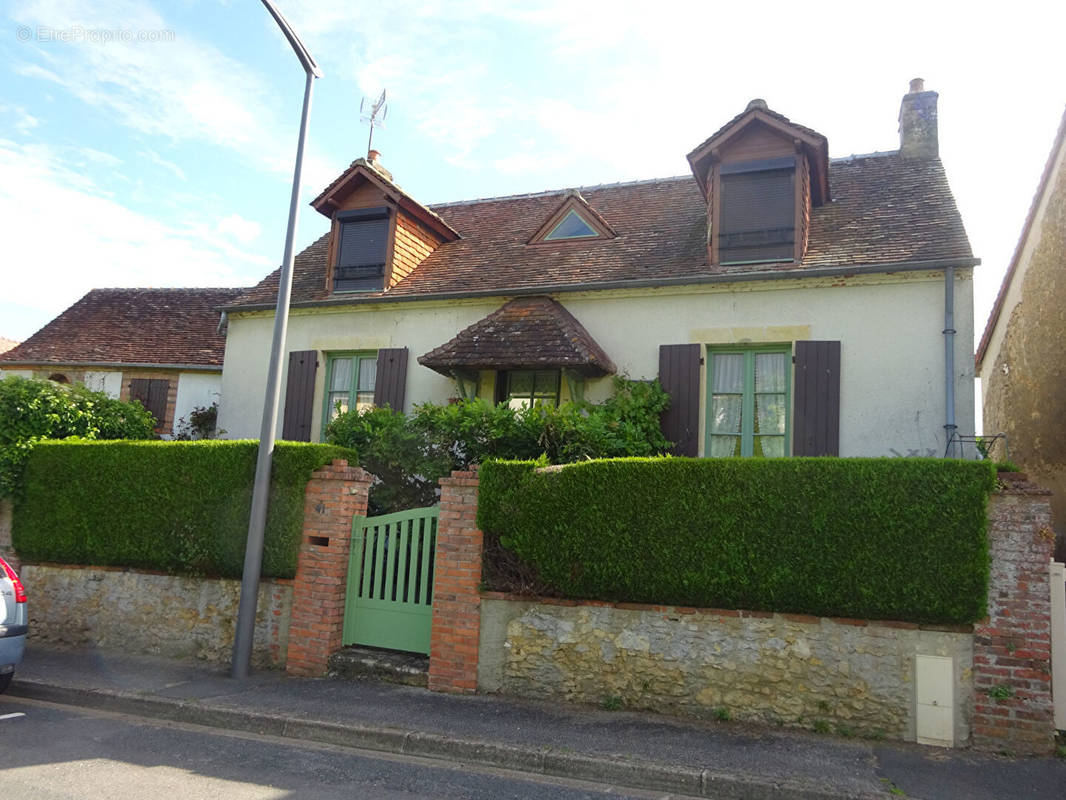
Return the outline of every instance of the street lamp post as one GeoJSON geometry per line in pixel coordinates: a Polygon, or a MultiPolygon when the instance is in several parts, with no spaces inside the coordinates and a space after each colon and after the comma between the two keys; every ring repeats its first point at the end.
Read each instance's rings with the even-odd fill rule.
{"type": "Polygon", "coordinates": [[[280,395],[281,367],[285,344],[294,259],[294,237],[297,220],[302,167],[314,79],[323,74],[310,54],[271,0],[261,0],[277,23],[296,54],[306,74],[306,80],[283,260],[279,280],[277,305],[270,356],[255,477],[244,564],[231,670],[231,677],[244,680],[249,674],[254,633],[258,588],[260,579],[271,470],[280,395]]]}

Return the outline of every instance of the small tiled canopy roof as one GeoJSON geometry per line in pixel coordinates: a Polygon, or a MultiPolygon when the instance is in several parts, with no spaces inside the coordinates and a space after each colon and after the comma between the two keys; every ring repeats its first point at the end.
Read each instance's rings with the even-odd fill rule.
{"type": "Polygon", "coordinates": [[[245,290],[238,288],[134,288],[130,289],[94,289],[24,342],[0,356],[0,364],[161,364],[221,368],[226,336],[218,331],[220,307],[232,302],[245,290]]]}
{"type": "Polygon", "coordinates": [[[615,372],[615,365],[583,326],[557,301],[545,296],[531,296],[512,300],[488,316],[463,330],[451,340],[418,358],[419,363],[445,375],[457,370],[493,369],[568,368],[589,376],[600,376],[615,372]]]}

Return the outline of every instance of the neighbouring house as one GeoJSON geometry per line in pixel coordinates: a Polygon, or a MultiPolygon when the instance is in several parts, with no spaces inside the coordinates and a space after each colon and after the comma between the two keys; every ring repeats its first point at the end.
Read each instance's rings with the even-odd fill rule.
{"type": "MultiPolygon", "coordinates": [[[[426,206],[400,188],[375,152],[355,161],[312,202],[330,229],[296,258],[288,336],[288,364],[279,437],[319,441],[330,418],[340,410],[386,404],[407,411],[416,403],[471,396],[518,405],[607,397],[615,374],[660,381],[673,398],[662,425],[677,453],[691,456],[766,455],[919,456],[963,455],[951,436],[974,433],[972,270],[975,260],[938,155],[937,96],[916,79],[903,99],[899,115],[900,150],[831,159],[826,135],[792,121],[757,99],[689,153],[690,175],[426,206]]],[[[237,438],[257,435],[279,276],[277,271],[225,307],[229,316],[222,380],[221,427],[237,438]]]]}
{"type": "Polygon", "coordinates": [[[1066,116],[1065,112],[1011,261],[986,326],[976,354],[976,365],[981,379],[984,434],[1004,434],[1006,447],[993,453],[1019,464],[1034,481],[1052,490],[1052,513],[1057,535],[1057,560],[1066,560],[1066,428],[1062,425],[1066,417],[1066,359],[1060,346],[1066,333],[1066,116]]]}
{"type": "Polygon", "coordinates": [[[18,341],[6,338],[7,337],[0,337],[0,354],[7,352],[13,348],[18,345],[18,341]]]}
{"type": "Polygon", "coordinates": [[[208,407],[219,400],[225,335],[220,329],[220,307],[235,300],[245,290],[238,288],[136,288],[132,289],[94,289],[20,345],[0,355],[0,377],[11,375],[48,379],[63,383],[80,383],[119,399],[137,399],[156,417],[159,434],[172,435],[177,421],[187,416],[196,407],[208,407]]]}

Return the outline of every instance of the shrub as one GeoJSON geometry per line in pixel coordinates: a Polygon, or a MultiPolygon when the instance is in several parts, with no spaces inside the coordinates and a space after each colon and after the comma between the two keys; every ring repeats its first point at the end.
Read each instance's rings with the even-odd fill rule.
{"type": "Polygon", "coordinates": [[[154,439],[154,418],[140,404],[120,401],[81,386],[68,386],[49,381],[10,376],[0,380],[0,497],[14,494],[18,487],[21,470],[34,443],[42,439],[60,439],[71,437],[90,439],[154,439]]]}
{"type": "MultiPolygon", "coordinates": [[[[478,521],[486,536],[486,559],[502,548],[533,571],[543,586],[566,597],[940,623],[969,623],[984,616],[989,566],[985,533],[987,500],[996,483],[991,463],[917,459],[664,459],[596,461],[537,471],[532,463],[498,462],[482,465],[478,521]]],[[[492,588],[511,592],[515,587],[493,582],[515,570],[487,562],[484,573],[492,588]]]]}
{"type": "Polygon", "coordinates": [[[327,441],[359,451],[362,466],[381,480],[371,491],[371,513],[382,513],[429,505],[436,501],[437,481],[454,470],[493,459],[534,459],[542,456],[555,465],[593,458],[651,455],[665,451],[670,445],[660,433],[659,419],[670,398],[657,384],[615,378],[613,395],[600,405],[568,403],[558,407],[539,404],[522,410],[477,400],[440,405],[428,403],[416,406],[410,418],[386,408],[347,412],[334,419],[327,428],[327,441]]]}
{"type": "MultiPolygon", "coordinates": [[[[24,478],[24,493],[16,499],[13,535],[15,548],[24,560],[146,568],[170,572],[239,577],[242,571],[258,445],[257,441],[139,442],[46,441],[38,443],[29,457],[24,478]]],[[[293,577],[302,528],[305,485],[313,470],[335,458],[356,459],[352,451],[329,445],[278,442],[274,454],[263,562],[264,576],[293,577]]]]}

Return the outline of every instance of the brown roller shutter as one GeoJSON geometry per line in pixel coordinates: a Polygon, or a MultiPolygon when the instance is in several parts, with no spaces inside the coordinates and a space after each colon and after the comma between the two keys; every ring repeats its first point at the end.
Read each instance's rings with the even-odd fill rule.
{"type": "Polygon", "coordinates": [[[317,361],[317,350],[290,352],[285,398],[282,439],[294,441],[311,441],[312,417],[317,361]]]}
{"type": "Polygon", "coordinates": [[[403,414],[404,408],[406,376],[408,356],[408,348],[393,348],[378,350],[374,404],[377,408],[387,406],[403,414]]]}
{"type": "Polygon", "coordinates": [[[795,352],[795,379],[793,433],[793,456],[839,456],[839,412],[841,345],[840,341],[797,341],[795,352]]]}
{"type": "Polygon", "coordinates": [[[700,385],[699,381],[702,345],[698,344],[660,345],[659,370],[659,383],[671,398],[671,405],[662,416],[661,425],[664,437],[675,444],[672,452],[676,455],[694,457],[698,455],[699,408],[700,385]]]}

